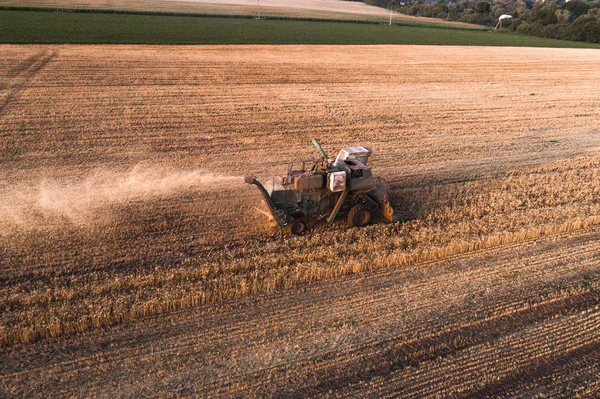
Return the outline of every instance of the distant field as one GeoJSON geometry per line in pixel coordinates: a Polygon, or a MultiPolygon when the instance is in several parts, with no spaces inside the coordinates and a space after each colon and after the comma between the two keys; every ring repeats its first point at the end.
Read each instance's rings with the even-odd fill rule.
{"type": "MultiPolygon", "coordinates": [[[[0,0],[0,6],[23,6],[95,9],[171,12],[256,16],[258,9],[256,0],[229,0],[185,1],[153,0],[125,0],[116,2],[108,0],[0,0]]],[[[357,2],[332,0],[326,1],[305,0],[291,2],[283,0],[262,0],[260,4],[261,16],[350,20],[356,20],[378,22],[389,22],[389,11],[384,9],[357,2]]],[[[409,16],[394,12],[394,21],[417,24],[450,26],[468,28],[481,29],[482,27],[478,25],[429,18],[409,16]]]]}
{"type": "Polygon", "coordinates": [[[554,40],[523,35],[499,33],[467,29],[412,26],[391,26],[363,23],[281,20],[257,20],[246,18],[208,18],[156,15],[126,15],[122,14],[9,11],[0,11],[0,43],[18,43],[129,44],[409,44],[548,47],[600,47],[592,44],[554,40]]]}

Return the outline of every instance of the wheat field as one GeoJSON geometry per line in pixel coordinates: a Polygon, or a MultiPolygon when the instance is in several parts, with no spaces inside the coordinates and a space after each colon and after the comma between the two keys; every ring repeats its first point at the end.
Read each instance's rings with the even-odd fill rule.
{"type": "MultiPolygon", "coordinates": [[[[389,10],[354,1],[334,0],[323,1],[315,0],[305,0],[292,2],[281,0],[264,0],[260,2],[249,0],[207,0],[203,1],[185,0],[178,1],[166,0],[121,0],[117,2],[109,0],[0,0],[0,6],[11,7],[33,7],[106,10],[206,14],[256,16],[260,10],[261,17],[281,17],[350,20],[355,20],[385,23],[389,21],[389,10]]],[[[447,26],[462,28],[481,29],[480,25],[439,19],[406,15],[393,11],[393,18],[394,22],[447,26]]]]}
{"type": "Polygon", "coordinates": [[[598,391],[598,313],[600,194],[599,120],[600,54],[595,50],[406,46],[2,46],[0,73],[0,389],[6,396],[134,396],[176,392],[177,396],[376,397],[519,396],[556,397],[591,396],[598,391]],[[261,202],[256,188],[243,184],[243,174],[266,175],[287,161],[317,157],[309,141],[316,136],[331,155],[348,145],[364,145],[374,150],[370,161],[375,175],[385,177],[404,201],[418,203],[420,209],[412,221],[394,225],[377,222],[365,228],[349,228],[342,218],[331,226],[314,221],[308,234],[297,237],[270,225],[256,208],[261,202]]]}

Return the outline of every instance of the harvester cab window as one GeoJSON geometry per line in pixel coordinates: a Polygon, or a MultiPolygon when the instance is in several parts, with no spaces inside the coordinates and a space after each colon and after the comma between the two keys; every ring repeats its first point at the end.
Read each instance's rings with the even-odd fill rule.
{"type": "Polygon", "coordinates": [[[356,160],[364,165],[366,165],[368,160],[368,156],[358,156],[357,155],[356,160]]]}
{"type": "Polygon", "coordinates": [[[349,159],[345,159],[343,162],[349,167],[350,171],[350,177],[353,178],[359,178],[363,177],[363,168],[365,168],[365,166],[357,160],[349,159]]]}

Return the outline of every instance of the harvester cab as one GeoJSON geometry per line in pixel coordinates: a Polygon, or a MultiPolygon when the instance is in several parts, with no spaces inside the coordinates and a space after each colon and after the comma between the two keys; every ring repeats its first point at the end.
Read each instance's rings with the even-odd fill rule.
{"type": "Polygon", "coordinates": [[[389,222],[400,222],[400,217],[394,213],[391,202],[391,192],[387,183],[379,178],[375,179],[367,163],[372,151],[362,146],[343,148],[335,159],[329,158],[316,138],[313,143],[323,160],[299,162],[303,166],[297,170],[290,166],[286,175],[273,177],[261,183],[253,176],[245,176],[245,182],[257,186],[268,208],[267,215],[281,227],[289,226],[292,233],[301,234],[306,231],[306,220],[326,218],[328,223],[332,223],[340,212],[347,212],[348,223],[352,226],[363,226],[370,223],[374,214],[378,212],[389,222]]]}
{"type": "Polygon", "coordinates": [[[370,168],[366,167],[368,158],[372,152],[368,149],[364,147],[349,147],[341,150],[338,155],[334,163],[334,166],[341,171],[346,172],[348,183],[350,190],[370,190],[376,188],[376,183],[372,175],[370,168]]]}

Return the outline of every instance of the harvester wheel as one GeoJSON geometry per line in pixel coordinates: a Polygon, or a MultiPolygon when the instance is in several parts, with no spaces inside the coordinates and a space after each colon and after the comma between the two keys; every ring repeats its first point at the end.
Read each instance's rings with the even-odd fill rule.
{"type": "Polygon", "coordinates": [[[371,211],[364,205],[356,205],[352,207],[348,215],[348,222],[350,226],[354,226],[361,227],[367,225],[371,220],[371,211]]]}
{"type": "Polygon", "coordinates": [[[291,233],[295,235],[299,235],[303,234],[306,230],[306,224],[304,220],[300,218],[296,218],[290,223],[289,228],[291,233]]]}

